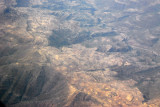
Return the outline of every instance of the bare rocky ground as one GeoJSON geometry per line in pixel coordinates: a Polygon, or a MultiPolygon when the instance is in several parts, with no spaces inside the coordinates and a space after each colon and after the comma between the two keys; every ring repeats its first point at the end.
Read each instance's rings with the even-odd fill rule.
{"type": "Polygon", "coordinates": [[[160,16],[160,2],[157,0],[149,1],[151,0],[128,0],[79,0],[24,0],[0,0],[0,100],[8,106],[19,107],[74,107],[146,107],[150,106],[156,107],[160,107],[160,78],[160,43],[159,39],[160,33],[160,24],[159,20],[160,16]]]}

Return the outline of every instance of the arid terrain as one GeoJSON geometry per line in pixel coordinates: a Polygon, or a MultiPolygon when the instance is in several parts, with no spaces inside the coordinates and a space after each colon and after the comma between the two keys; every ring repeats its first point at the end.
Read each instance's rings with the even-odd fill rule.
{"type": "Polygon", "coordinates": [[[160,20],[160,0],[0,0],[0,101],[4,103],[7,107],[160,107],[160,20]]]}

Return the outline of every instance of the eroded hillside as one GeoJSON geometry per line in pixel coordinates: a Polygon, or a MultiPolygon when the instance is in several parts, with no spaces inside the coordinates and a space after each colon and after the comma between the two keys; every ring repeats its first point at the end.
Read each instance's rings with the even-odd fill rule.
{"type": "Polygon", "coordinates": [[[159,0],[91,0],[8,0],[0,0],[0,100],[8,106],[23,107],[34,106],[43,107],[129,107],[146,107],[150,106],[156,107],[160,107],[160,78],[160,47],[160,24],[159,20],[160,16],[160,4],[159,0]]]}

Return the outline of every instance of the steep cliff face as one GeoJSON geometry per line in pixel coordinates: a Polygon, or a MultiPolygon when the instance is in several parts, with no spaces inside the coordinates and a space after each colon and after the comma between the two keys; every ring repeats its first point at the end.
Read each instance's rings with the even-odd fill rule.
{"type": "Polygon", "coordinates": [[[128,106],[135,107],[159,106],[160,94],[159,88],[160,84],[159,75],[160,58],[159,37],[160,33],[159,26],[160,25],[159,18],[160,17],[159,8],[160,2],[157,0],[150,1],[143,0],[139,1],[135,0],[131,0],[127,1],[123,0],[79,0],[81,1],[73,0],[0,0],[0,99],[6,106],[24,107],[33,106],[44,107],[124,107],[128,106]]]}

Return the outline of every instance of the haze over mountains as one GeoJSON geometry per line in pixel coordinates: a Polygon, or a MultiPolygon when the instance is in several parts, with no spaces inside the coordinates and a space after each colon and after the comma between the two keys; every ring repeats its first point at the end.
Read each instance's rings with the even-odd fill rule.
{"type": "Polygon", "coordinates": [[[160,107],[160,20],[160,0],[0,0],[0,99],[6,106],[17,107],[100,107],[149,107],[160,107]]]}

